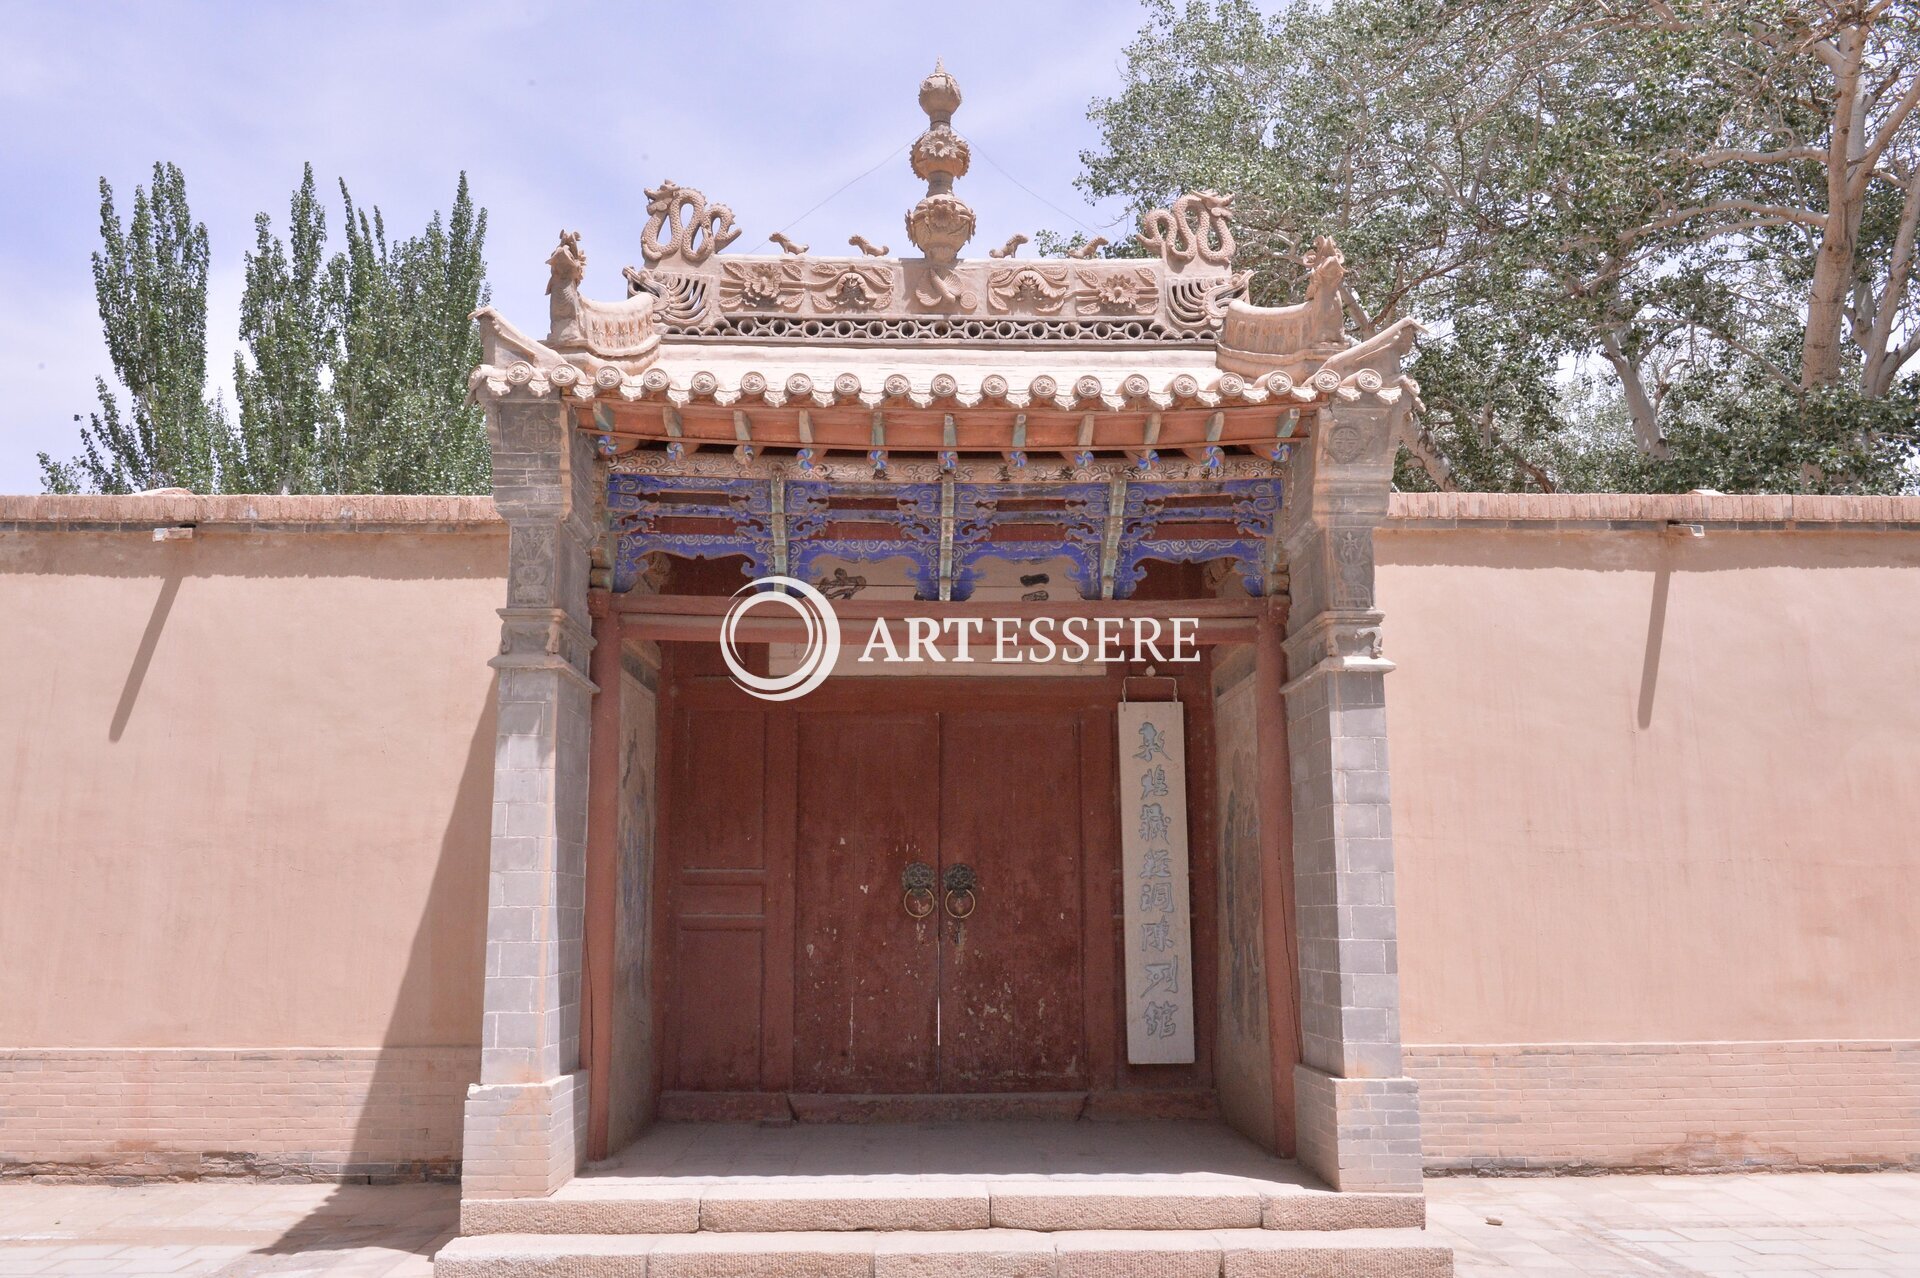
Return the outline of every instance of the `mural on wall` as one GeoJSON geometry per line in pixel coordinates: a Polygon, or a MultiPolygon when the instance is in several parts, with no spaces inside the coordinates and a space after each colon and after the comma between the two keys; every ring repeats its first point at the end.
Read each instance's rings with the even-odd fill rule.
{"type": "MultiPolygon", "coordinates": [[[[613,1071],[615,1078],[638,1080],[650,1076],[653,1063],[650,951],[651,903],[649,895],[655,847],[656,753],[656,700],[652,672],[630,657],[624,658],[621,685],[620,807],[618,828],[619,866],[616,903],[613,1071]]],[[[647,1088],[637,1085],[614,1088],[609,1111],[609,1144],[616,1149],[633,1138],[652,1116],[640,1110],[647,1088]]]]}
{"type": "Polygon", "coordinates": [[[1271,1078],[1268,1003],[1261,904],[1263,892],[1258,793],[1259,784],[1254,685],[1249,662],[1239,678],[1216,696],[1215,722],[1218,761],[1220,938],[1218,965],[1221,1013],[1217,1033],[1217,1067],[1223,1110],[1247,1130],[1265,1130],[1271,1121],[1271,1078]]]}

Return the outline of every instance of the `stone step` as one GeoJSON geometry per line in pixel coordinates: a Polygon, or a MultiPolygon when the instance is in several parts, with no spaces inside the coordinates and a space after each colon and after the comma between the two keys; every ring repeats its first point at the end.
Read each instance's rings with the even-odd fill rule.
{"type": "Polygon", "coordinates": [[[1448,1278],[1453,1272],[1452,1250],[1411,1229],[1329,1231],[1243,1229],[1207,1231],[1042,1231],[980,1229],[960,1231],[685,1233],[658,1235],[558,1235],[494,1234],[455,1239],[435,1257],[435,1278],[799,1278],[1322,1278],[1326,1275],[1363,1275],[1367,1278],[1448,1278]]]}
{"type": "Polygon", "coordinates": [[[974,1231],[995,1228],[1033,1231],[1261,1229],[1294,1232],[1423,1227],[1426,1202],[1421,1194],[1340,1193],[1303,1186],[1220,1178],[1015,1178],[977,1179],[914,1176],[882,1179],[806,1179],[625,1183],[580,1178],[546,1199],[463,1199],[461,1206],[462,1234],[649,1234],[900,1231],[974,1231]]]}

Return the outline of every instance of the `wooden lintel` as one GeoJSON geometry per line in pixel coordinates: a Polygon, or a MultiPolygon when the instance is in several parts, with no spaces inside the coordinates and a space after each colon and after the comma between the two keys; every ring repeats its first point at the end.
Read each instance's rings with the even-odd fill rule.
{"type": "MultiPolygon", "coordinates": [[[[683,617],[621,614],[618,621],[623,639],[662,642],[718,642],[723,622],[719,617],[683,617]]],[[[736,643],[805,643],[811,638],[803,621],[769,612],[755,613],[739,620],[731,634],[736,643]]],[[[1201,646],[1251,642],[1257,637],[1259,622],[1249,618],[1193,618],[1192,641],[1201,646]]],[[[842,643],[859,649],[880,619],[860,619],[841,616],[842,643]]],[[[905,619],[886,618],[898,646],[906,646],[905,619]]],[[[1163,619],[1147,617],[1141,619],[1162,621],[1158,638],[1163,645],[1172,639],[1163,619]]],[[[992,619],[973,618],[984,623],[981,633],[991,642],[992,619]]],[[[1091,625],[1100,619],[1092,618],[1085,636],[1090,640],[1096,637],[1091,625]]],[[[1121,631],[1121,642],[1131,642],[1131,629],[1121,631]]],[[[1129,628],[1132,619],[1119,619],[1129,628]]]]}
{"type": "MultiPolygon", "coordinates": [[[[861,643],[876,622],[903,626],[909,617],[933,618],[944,626],[948,620],[982,623],[989,628],[1000,618],[1023,622],[1045,617],[1059,623],[1075,617],[1094,624],[1106,618],[1130,626],[1135,619],[1159,621],[1166,628],[1173,620],[1192,621],[1195,642],[1205,645],[1253,641],[1266,606],[1265,600],[1208,598],[1183,600],[1063,600],[1040,602],[941,602],[902,600],[836,602],[835,611],[843,629],[843,642],[861,643]]],[[[717,642],[724,614],[735,600],[721,596],[621,595],[613,603],[623,637],[668,642],[717,642]]],[[[778,610],[762,610],[741,619],[733,635],[738,642],[805,642],[805,623],[778,610]]]]}
{"type": "MultiPolygon", "coordinates": [[[[843,620],[904,619],[911,616],[992,618],[1002,616],[1029,619],[1046,616],[1191,617],[1206,619],[1260,619],[1270,610],[1265,599],[1209,596],[1189,599],[1147,599],[1097,600],[1070,598],[1042,601],[960,601],[938,602],[907,599],[834,601],[834,610],[843,620]]],[[[613,595],[612,610],[627,616],[723,617],[736,601],[732,595],[692,595],[635,593],[613,595]]]]}

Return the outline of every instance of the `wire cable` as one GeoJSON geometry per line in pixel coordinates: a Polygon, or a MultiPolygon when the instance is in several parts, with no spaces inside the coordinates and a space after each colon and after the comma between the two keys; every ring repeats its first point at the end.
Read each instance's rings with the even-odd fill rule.
{"type": "Polygon", "coordinates": [[[1022,183],[1016,176],[975,142],[970,144],[973,151],[978,154],[1013,184],[1034,199],[1073,222],[1090,235],[1098,235],[1101,229],[1111,229],[1126,217],[1125,212],[1102,228],[1096,229],[1071,212],[1062,208],[1022,183]]]}
{"type": "MultiPolygon", "coordinates": [[[[914,139],[909,139],[864,171],[850,179],[800,215],[779,226],[772,234],[783,234],[808,218],[854,185],[871,175],[910,147],[914,139]]],[[[772,246],[771,234],[754,248],[753,253],[772,246]]]]}

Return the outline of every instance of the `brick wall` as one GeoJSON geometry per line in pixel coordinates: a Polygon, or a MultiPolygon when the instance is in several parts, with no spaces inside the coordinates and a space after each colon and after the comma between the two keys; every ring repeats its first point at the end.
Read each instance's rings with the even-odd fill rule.
{"type": "Polygon", "coordinates": [[[0,1051],[0,1176],[56,1175],[191,1178],[226,1175],[379,1180],[453,1176],[459,1168],[463,1103],[467,1086],[479,1078],[478,1047],[411,1047],[380,1049],[114,1049],[0,1051]]]}
{"type": "Polygon", "coordinates": [[[1405,1068],[1420,1084],[1424,1156],[1429,1172],[1609,1169],[1720,1170],[1763,1168],[1902,1166],[1920,1170],[1920,1041],[1847,1041],[1450,1045],[1408,1045],[1405,1068]]]}

